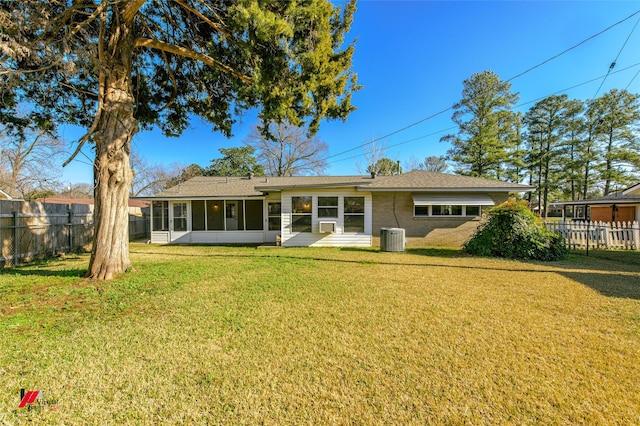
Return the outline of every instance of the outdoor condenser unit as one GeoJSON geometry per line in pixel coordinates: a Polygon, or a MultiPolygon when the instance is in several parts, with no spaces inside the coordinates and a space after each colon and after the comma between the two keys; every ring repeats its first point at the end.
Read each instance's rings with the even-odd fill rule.
{"type": "Polygon", "coordinates": [[[388,252],[404,252],[405,240],[405,230],[401,228],[380,228],[380,250],[388,252]]]}

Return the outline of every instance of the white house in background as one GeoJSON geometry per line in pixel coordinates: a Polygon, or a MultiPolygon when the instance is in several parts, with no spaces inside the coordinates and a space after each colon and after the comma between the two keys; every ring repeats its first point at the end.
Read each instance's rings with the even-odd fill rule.
{"type": "Polygon", "coordinates": [[[414,171],[400,175],[371,177],[351,176],[257,177],[196,177],[147,199],[151,201],[151,243],[206,244],[255,244],[280,242],[284,246],[370,246],[376,244],[381,228],[404,228],[408,244],[443,246],[458,246],[468,238],[476,228],[483,210],[506,200],[510,194],[534,190],[530,186],[485,179],[422,171],[414,171]]]}

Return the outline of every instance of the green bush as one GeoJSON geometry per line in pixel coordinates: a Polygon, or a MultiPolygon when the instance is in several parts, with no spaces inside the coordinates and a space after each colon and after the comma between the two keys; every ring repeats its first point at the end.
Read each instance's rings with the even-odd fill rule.
{"type": "Polygon", "coordinates": [[[516,259],[531,259],[548,261],[557,260],[565,256],[567,252],[563,240],[559,235],[549,231],[538,224],[535,216],[528,207],[526,202],[511,199],[506,202],[489,210],[487,216],[474,235],[464,244],[463,249],[466,253],[482,256],[493,257],[500,257],[516,259]]]}

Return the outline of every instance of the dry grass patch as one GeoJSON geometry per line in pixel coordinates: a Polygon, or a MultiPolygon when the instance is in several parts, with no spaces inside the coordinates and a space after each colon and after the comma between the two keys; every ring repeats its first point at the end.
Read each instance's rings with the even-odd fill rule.
{"type": "Polygon", "coordinates": [[[19,327],[15,327],[17,314],[3,312],[0,318],[0,401],[0,419],[10,424],[32,419],[42,423],[143,424],[175,423],[254,424],[407,424],[448,423],[491,424],[566,423],[599,424],[640,423],[640,263],[575,255],[565,262],[543,264],[470,258],[457,252],[417,249],[404,253],[380,253],[374,250],[320,249],[270,249],[133,245],[132,254],[137,270],[99,287],[90,281],[64,274],[79,267],[74,260],[36,265],[0,274],[0,289],[15,288],[2,300],[14,304],[14,299],[35,300],[40,309],[48,302],[40,296],[27,299],[46,286],[46,295],[94,286],[96,290],[82,295],[86,302],[65,310],[23,310],[19,327]],[[35,413],[16,411],[19,387],[39,389],[60,400],[58,410],[35,413]]]}

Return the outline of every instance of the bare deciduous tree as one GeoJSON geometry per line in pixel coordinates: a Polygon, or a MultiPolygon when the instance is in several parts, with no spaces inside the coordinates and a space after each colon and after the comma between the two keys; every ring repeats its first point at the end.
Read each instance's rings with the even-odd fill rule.
{"type": "Polygon", "coordinates": [[[29,198],[29,194],[35,191],[56,186],[62,171],[60,164],[65,151],[65,143],[55,136],[52,129],[40,128],[34,124],[28,124],[24,127],[16,128],[7,128],[5,125],[0,133],[0,184],[3,190],[15,197],[29,198]]]}
{"type": "Polygon", "coordinates": [[[179,170],[175,168],[171,168],[160,164],[151,164],[139,154],[134,152],[131,156],[131,165],[134,175],[130,191],[131,196],[136,197],[156,194],[165,190],[169,181],[179,174],[179,170]]]}
{"type": "Polygon", "coordinates": [[[322,175],[327,166],[325,158],[329,150],[328,145],[316,136],[309,136],[306,128],[294,126],[288,123],[270,123],[267,132],[262,131],[264,124],[255,125],[245,142],[257,150],[256,157],[258,161],[264,167],[266,175],[275,176],[289,176],[322,175]]]}
{"type": "Polygon", "coordinates": [[[384,158],[386,151],[386,142],[379,139],[374,139],[363,147],[363,154],[365,158],[366,165],[362,166],[362,164],[358,161],[356,161],[356,166],[360,174],[367,174],[372,172],[370,171],[375,171],[376,166],[380,160],[384,158]]]}

